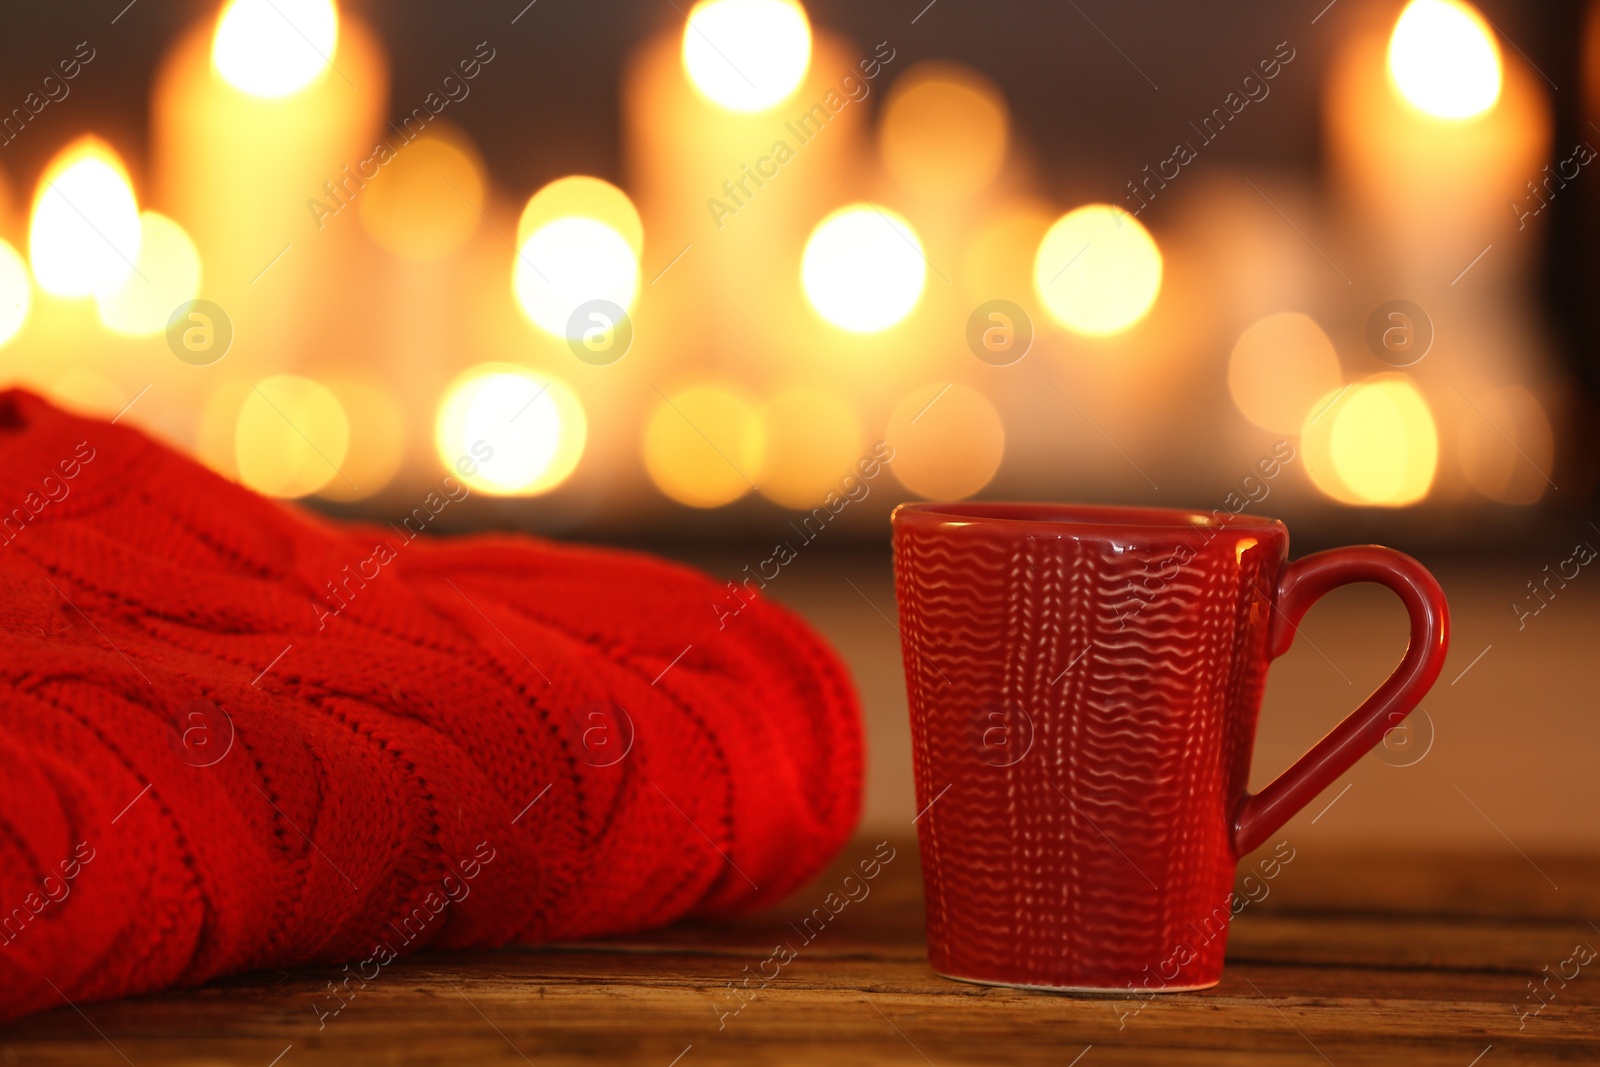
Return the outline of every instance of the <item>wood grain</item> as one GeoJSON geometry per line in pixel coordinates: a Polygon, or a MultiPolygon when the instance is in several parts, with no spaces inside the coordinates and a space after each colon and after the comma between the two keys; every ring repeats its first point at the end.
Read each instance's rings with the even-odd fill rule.
{"type": "Polygon", "coordinates": [[[1561,966],[1577,943],[1600,944],[1588,917],[1600,915],[1600,859],[1478,853],[1300,853],[1235,920],[1222,984],[1209,992],[1148,998],[1064,996],[961,984],[939,978],[926,965],[915,843],[904,838],[865,899],[849,905],[807,944],[791,925],[815,907],[878,841],[861,838],[819,880],[770,913],[717,924],[698,923],[606,942],[426,956],[394,963],[319,1028],[314,1004],[332,1005],[333,968],[251,976],[158,996],[51,1011],[0,1029],[0,1062],[7,1064],[233,1064],[287,1067],[327,1064],[572,1064],[597,1061],[664,1067],[730,1063],[1150,1065],[1402,1063],[1414,1067],[1597,1062],[1600,1058],[1600,958],[1563,984],[1552,978],[1540,1013],[1526,983],[1561,966]],[[729,986],[758,971],[781,943],[796,955],[764,989],[736,995],[729,986]],[[1553,891],[1529,864],[1534,861],[1562,888],[1553,891]]]}

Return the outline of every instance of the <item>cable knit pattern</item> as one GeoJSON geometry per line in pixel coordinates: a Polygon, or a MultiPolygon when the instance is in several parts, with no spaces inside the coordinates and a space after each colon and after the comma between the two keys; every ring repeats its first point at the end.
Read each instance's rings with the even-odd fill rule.
{"type": "Polygon", "coordinates": [[[646,557],[504,536],[431,541],[394,527],[338,527],[230,484],[129,428],[69,416],[24,391],[0,394],[0,1018],[62,1004],[150,991],[246,969],[361,960],[383,942],[398,952],[594,936],[646,928],[692,914],[727,914],[774,901],[821,868],[844,843],[858,816],[862,773],[861,728],[854,690],[834,654],[789,612],[758,600],[721,630],[712,604],[725,592],[705,576],[646,557]]]}

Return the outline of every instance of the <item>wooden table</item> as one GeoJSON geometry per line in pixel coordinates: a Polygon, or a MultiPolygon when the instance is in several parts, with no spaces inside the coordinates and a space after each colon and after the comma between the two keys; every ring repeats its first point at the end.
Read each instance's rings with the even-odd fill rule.
{"type": "MultiPolygon", "coordinates": [[[[1576,584],[1523,631],[1506,605],[1541,564],[1516,560],[1440,569],[1454,611],[1455,645],[1414,750],[1401,747],[1371,757],[1282,830],[1296,857],[1238,917],[1219,988],[1149,1001],[1023,993],[938,979],[927,966],[914,842],[907,836],[914,811],[903,683],[887,558],[830,557],[818,551],[795,563],[769,591],[804,613],[849,659],[863,696],[870,758],[864,832],[832,871],[769,914],[730,924],[683,926],[613,943],[423,957],[393,964],[319,1032],[314,1004],[327,1004],[335,967],[241,978],[190,991],[52,1012],[0,1028],[0,1064],[209,1065],[414,1064],[561,1064],[592,1061],[684,1067],[715,1063],[934,1064],[1037,1062],[1067,1067],[1244,1063],[1488,1067],[1514,1063],[1600,1063],[1600,957],[1575,970],[1574,947],[1600,944],[1599,859],[1600,839],[1600,719],[1594,715],[1593,653],[1600,630],[1600,585],[1576,584]],[[863,902],[851,906],[741,1009],[732,989],[796,934],[787,924],[812,910],[885,835],[899,851],[863,902]]],[[[1404,615],[1382,589],[1341,589],[1309,616],[1298,645],[1273,668],[1255,761],[1255,786],[1285,767],[1389,672],[1404,642],[1404,615]]],[[[736,574],[744,555],[700,561],[717,573],[736,574]]]]}
{"type": "Polygon", "coordinates": [[[0,1062],[7,1064],[137,1065],[504,1064],[618,1063],[686,1067],[715,1063],[954,1064],[1050,1063],[1063,1067],[1120,1064],[1405,1064],[1411,1067],[1600,1062],[1600,961],[1570,962],[1576,945],[1600,946],[1600,860],[1521,855],[1512,848],[1464,853],[1330,851],[1309,841],[1235,922],[1222,984],[1211,991],[1149,999],[1053,995],[968,985],[937,978],[927,966],[915,841],[904,837],[866,899],[850,905],[808,945],[788,923],[811,911],[880,838],[854,841],[831,871],[768,914],[726,924],[680,926],[625,940],[490,952],[429,955],[393,964],[319,1031],[313,1006],[335,969],[251,975],[194,990],[55,1011],[0,1028],[0,1062]],[[735,993],[782,942],[802,947],[765,989],[735,993]],[[1529,980],[1563,972],[1577,977],[1550,978],[1537,1000],[1529,992],[1529,980]]]}

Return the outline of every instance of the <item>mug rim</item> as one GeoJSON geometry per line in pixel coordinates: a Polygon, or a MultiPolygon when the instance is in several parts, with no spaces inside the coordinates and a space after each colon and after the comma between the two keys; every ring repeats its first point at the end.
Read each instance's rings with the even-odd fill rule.
{"type": "Polygon", "coordinates": [[[1011,525],[1081,529],[1132,529],[1149,531],[1287,529],[1282,520],[1245,513],[1229,513],[1225,521],[1213,512],[1182,508],[1027,501],[986,501],[952,502],[923,501],[903,503],[895,508],[891,518],[895,524],[917,515],[941,521],[941,525],[1011,525]]]}

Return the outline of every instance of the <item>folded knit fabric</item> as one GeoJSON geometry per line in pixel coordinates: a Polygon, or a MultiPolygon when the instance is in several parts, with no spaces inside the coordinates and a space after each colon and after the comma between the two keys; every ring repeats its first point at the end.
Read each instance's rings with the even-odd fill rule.
{"type": "Polygon", "coordinates": [[[702,575],[643,556],[505,536],[432,541],[406,526],[340,527],[233,486],[128,427],[71,417],[24,391],[0,393],[0,1019],[47,1007],[194,983],[237,970],[386,959],[424,946],[465,947],[595,936],[769,904],[817,871],[842,846],[858,815],[862,771],[859,711],[847,676],[830,649],[788,612],[759,599],[730,619],[716,609],[728,591],[702,575]]]}

